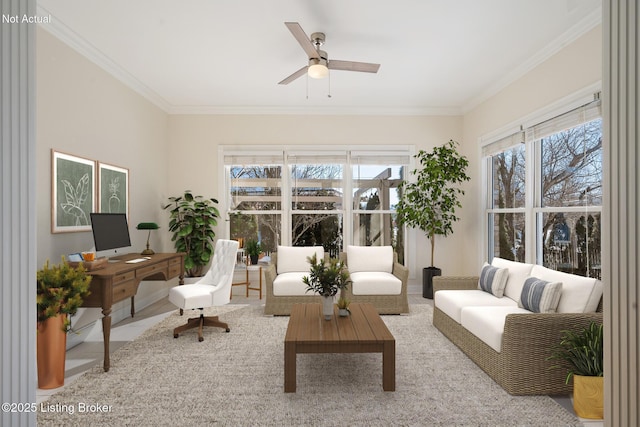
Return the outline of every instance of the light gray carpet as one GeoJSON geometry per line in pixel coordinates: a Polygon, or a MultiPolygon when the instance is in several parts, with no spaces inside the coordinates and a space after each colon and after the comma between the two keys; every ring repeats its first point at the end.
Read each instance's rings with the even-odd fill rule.
{"type": "Polygon", "coordinates": [[[178,426],[205,425],[238,426],[272,425],[277,426],[436,426],[580,426],[579,420],[547,396],[510,396],[432,326],[432,309],[430,305],[412,305],[410,315],[382,317],[396,339],[396,392],[382,391],[381,354],[298,355],[297,393],[283,393],[283,341],[289,317],[265,317],[261,306],[226,306],[221,308],[221,319],[230,323],[231,333],[209,327],[206,331],[204,341],[198,343],[194,329],[174,340],[171,329],[187,320],[175,313],[111,356],[111,371],[105,374],[99,364],[46,401],[45,405],[74,406],[75,413],[38,413],[38,425],[178,426]],[[80,403],[112,406],[108,413],[78,413],[80,403]]]}

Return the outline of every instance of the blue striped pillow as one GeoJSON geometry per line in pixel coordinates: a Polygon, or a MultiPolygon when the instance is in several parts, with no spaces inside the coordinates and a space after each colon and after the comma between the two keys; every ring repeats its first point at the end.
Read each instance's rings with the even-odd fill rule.
{"type": "Polygon", "coordinates": [[[556,311],[561,296],[562,288],[562,282],[549,282],[533,277],[528,277],[525,281],[522,291],[520,300],[518,306],[527,310],[538,313],[552,313],[556,311]]]}
{"type": "Polygon", "coordinates": [[[484,291],[490,293],[499,298],[503,296],[508,276],[508,269],[504,268],[497,268],[485,263],[482,269],[479,280],[479,288],[484,291]]]}

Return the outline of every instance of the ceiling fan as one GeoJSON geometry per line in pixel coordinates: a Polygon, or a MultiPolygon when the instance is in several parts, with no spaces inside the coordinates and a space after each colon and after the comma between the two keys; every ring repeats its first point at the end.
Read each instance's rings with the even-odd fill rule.
{"type": "Polygon", "coordinates": [[[375,73],[379,70],[380,64],[369,63],[338,60],[329,60],[327,53],[319,48],[325,43],[325,34],[320,32],[312,33],[310,39],[306,34],[298,22],[285,22],[286,25],[308,56],[308,65],[306,65],[278,83],[283,85],[288,84],[306,73],[313,78],[324,78],[329,74],[329,69],[375,73]]]}

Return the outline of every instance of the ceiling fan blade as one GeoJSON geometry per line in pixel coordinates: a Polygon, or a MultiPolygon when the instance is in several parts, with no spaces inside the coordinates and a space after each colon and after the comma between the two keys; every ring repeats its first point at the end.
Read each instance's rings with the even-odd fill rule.
{"type": "Polygon", "coordinates": [[[318,53],[310,39],[306,34],[300,25],[296,22],[285,22],[285,24],[290,31],[307,54],[309,58],[320,58],[318,53]]]}
{"type": "Polygon", "coordinates": [[[277,84],[285,85],[288,84],[293,81],[305,74],[306,74],[308,67],[309,66],[305,66],[303,67],[284,79],[277,84]]]}
{"type": "Polygon", "coordinates": [[[369,63],[348,61],[336,60],[330,59],[328,64],[328,68],[338,70],[353,71],[362,72],[377,73],[380,66],[380,64],[369,63]]]}

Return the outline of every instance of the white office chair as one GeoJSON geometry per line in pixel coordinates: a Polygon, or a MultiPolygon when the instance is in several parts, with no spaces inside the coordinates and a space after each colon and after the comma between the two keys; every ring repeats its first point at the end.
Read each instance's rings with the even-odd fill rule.
{"type": "Polygon", "coordinates": [[[228,333],[230,330],[227,324],[219,321],[218,316],[205,317],[202,310],[207,307],[226,305],[230,300],[230,296],[238,245],[238,241],[219,239],[216,243],[213,259],[209,270],[207,274],[194,283],[173,287],[169,293],[169,301],[181,309],[201,309],[200,317],[189,318],[187,323],[174,329],[174,338],[178,338],[180,333],[191,328],[198,328],[198,340],[203,342],[203,326],[212,326],[224,328],[228,333]]]}

